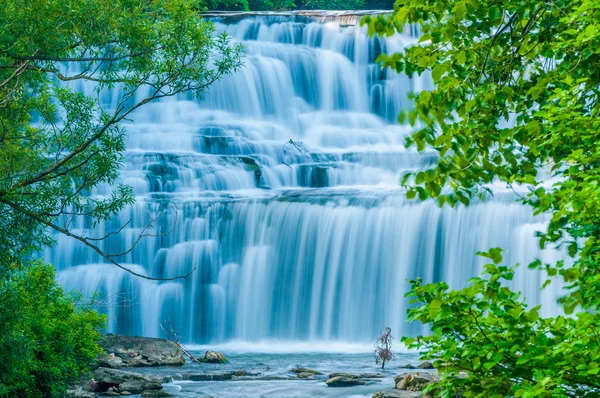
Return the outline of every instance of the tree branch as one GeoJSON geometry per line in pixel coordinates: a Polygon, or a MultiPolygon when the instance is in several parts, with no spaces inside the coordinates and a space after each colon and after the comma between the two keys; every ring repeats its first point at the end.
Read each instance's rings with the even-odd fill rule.
{"type": "Polygon", "coordinates": [[[158,281],[170,281],[180,279],[185,279],[195,271],[196,267],[186,274],[168,278],[156,278],[138,273],[120,264],[115,261],[97,246],[91,243],[88,239],[72,233],[72,232],[53,223],[19,205],[5,199],[0,196],[0,202],[5,204],[24,215],[65,235],[75,239],[92,249],[102,257],[119,268],[133,275],[144,279],[158,281]]]}

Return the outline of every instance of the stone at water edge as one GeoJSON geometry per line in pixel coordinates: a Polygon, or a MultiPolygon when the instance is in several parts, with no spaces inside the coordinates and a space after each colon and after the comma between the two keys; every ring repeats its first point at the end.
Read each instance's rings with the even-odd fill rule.
{"type": "Polygon", "coordinates": [[[107,368],[99,368],[94,371],[94,378],[96,388],[94,392],[104,393],[110,389],[121,391],[127,391],[133,394],[139,394],[146,390],[162,390],[162,381],[159,377],[143,375],[139,373],[107,368]]]}
{"type": "Polygon", "coordinates": [[[134,336],[128,336],[113,334],[104,334],[99,343],[105,351],[107,355],[98,358],[99,366],[112,368],[154,366],[180,366],[184,364],[185,360],[181,351],[178,346],[174,342],[162,339],[134,336]]]}
{"type": "Polygon", "coordinates": [[[203,359],[200,359],[201,362],[209,363],[222,364],[227,363],[229,362],[223,354],[219,352],[213,351],[206,351],[206,352],[203,359]]]}
{"type": "Polygon", "coordinates": [[[315,375],[315,373],[303,372],[297,374],[297,378],[302,379],[313,379],[315,375]]]}
{"type": "Polygon", "coordinates": [[[351,378],[338,376],[333,378],[326,380],[325,382],[328,387],[349,387],[359,385],[365,385],[366,381],[356,378],[351,378]]]}
{"type": "Polygon", "coordinates": [[[120,368],[130,366],[120,358],[113,353],[110,353],[105,356],[98,358],[97,362],[101,367],[120,368]]]}
{"type": "Polygon", "coordinates": [[[181,379],[189,381],[228,381],[233,379],[233,372],[228,372],[224,373],[220,373],[208,374],[204,373],[198,374],[185,374],[181,375],[181,379]]]}
{"type": "Polygon", "coordinates": [[[415,398],[422,397],[422,394],[418,392],[405,391],[396,389],[390,389],[378,392],[377,392],[372,395],[372,398],[415,398]]]}
{"type": "Polygon", "coordinates": [[[77,387],[72,389],[68,389],[66,392],[66,398],[96,398],[96,395],[93,393],[85,390],[80,386],[77,387]]]}
{"type": "Polygon", "coordinates": [[[297,366],[297,367],[291,369],[290,371],[294,373],[300,374],[301,373],[311,373],[315,375],[322,375],[322,373],[316,370],[311,369],[297,366]]]}
{"type": "Polygon", "coordinates": [[[110,387],[108,390],[100,394],[100,395],[105,396],[119,396],[121,395],[117,388],[113,387],[110,387]]]}
{"type": "Polygon", "coordinates": [[[356,378],[361,379],[383,378],[385,378],[385,376],[378,373],[373,374],[371,373],[354,374],[346,373],[333,373],[328,375],[329,380],[330,379],[336,377],[356,378]]]}
{"type": "Polygon", "coordinates": [[[407,369],[417,369],[417,367],[413,365],[409,364],[405,364],[405,365],[400,366],[400,368],[407,369]]]}
{"type": "Polygon", "coordinates": [[[244,370],[236,370],[234,371],[209,373],[205,372],[199,373],[183,373],[171,376],[168,381],[175,380],[198,381],[228,381],[242,378],[246,380],[253,380],[262,373],[257,372],[251,372],[244,370]]]}
{"type": "Polygon", "coordinates": [[[151,398],[149,397],[156,398],[168,397],[172,397],[176,396],[174,395],[162,390],[148,390],[142,392],[141,396],[151,398]]]}
{"type": "Polygon", "coordinates": [[[259,372],[250,372],[246,370],[237,370],[232,372],[233,376],[239,377],[250,376],[259,376],[262,374],[259,372]]]}
{"type": "Polygon", "coordinates": [[[434,369],[432,362],[428,361],[426,361],[424,362],[417,367],[420,369],[434,369]]]}
{"type": "Polygon", "coordinates": [[[431,372],[413,372],[415,373],[410,373],[398,375],[393,378],[396,384],[396,389],[400,390],[411,391],[421,391],[428,385],[439,381],[439,377],[435,374],[431,372]]]}

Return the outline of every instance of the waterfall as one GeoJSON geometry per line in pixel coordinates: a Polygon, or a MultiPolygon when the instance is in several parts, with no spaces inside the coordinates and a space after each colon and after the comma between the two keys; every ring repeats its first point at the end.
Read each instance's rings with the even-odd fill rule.
{"type": "MultiPolygon", "coordinates": [[[[160,337],[159,321],[170,320],[184,340],[198,344],[231,340],[372,341],[383,327],[390,326],[396,336],[423,332],[422,326],[405,323],[407,279],[421,277],[426,281],[443,281],[458,289],[479,272],[485,261],[474,254],[497,246],[506,249],[507,264],[526,264],[537,256],[549,262],[560,253],[539,251],[534,232],[543,229],[547,220],[515,202],[515,194],[498,184],[490,201],[454,208],[440,208],[434,203],[407,200],[399,184],[402,173],[434,164],[436,152],[419,153],[402,145],[411,128],[396,122],[398,111],[409,106],[407,93],[432,87],[428,76],[413,79],[378,67],[374,61],[381,52],[392,53],[417,42],[414,30],[384,38],[370,38],[351,16],[280,14],[247,15],[234,13],[211,16],[217,28],[245,46],[245,66],[237,73],[213,85],[201,101],[179,96],[140,108],[126,125],[128,146],[121,179],[134,188],[138,202],[110,221],[93,228],[87,220],[73,220],[74,231],[93,237],[128,226],[100,244],[108,252],[124,251],[133,244],[148,222],[148,215],[160,215],[155,232],[118,260],[137,272],[157,277],[173,277],[197,269],[185,280],[155,282],[136,278],[105,262],[95,253],[66,236],[57,236],[57,246],[44,252],[45,260],[55,265],[64,286],[88,294],[99,291],[98,305],[108,316],[108,331],[160,337]]],[[[544,276],[520,268],[513,287],[520,289],[531,303],[551,303],[558,292],[540,289],[544,276]]],[[[118,95],[117,88],[102,94],[104,102],[110,104],[118,95]]],[[[91,194],[106,195],[111,187],[100,187],[91,194]]],[[[93,90],[85,82],[80,90],[93,90]]]]}

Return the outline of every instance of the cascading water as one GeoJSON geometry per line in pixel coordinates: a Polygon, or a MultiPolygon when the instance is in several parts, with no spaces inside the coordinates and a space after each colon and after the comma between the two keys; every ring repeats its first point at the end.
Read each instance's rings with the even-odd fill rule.
{"type": "MultiPolygon", "coordinates": [[[[125,230],[101,243],[108,252],[122,252],[132,245],[148,221],[147,213],[161,215],[156,236],[147,237],[118,261],[141,273],[159,277],[179,276],[197,268],[186,280],[152,282],[136,278],[103,261],[91,251],[63,235],[45,257],[59,269],[59,277],[68,289],[103,292],[102,304],[109,317],[109,331],[158,337],[160,320],[169,319],[187,342],[199,343],[240,340],[284,339],[302,341],[373,341],[381,327],[390,326],[396,335],[420,332],[420,326],[405,324],[407,278],[423,277],[427,281],[443,280],[458,288],[479,271],[483,261],[473,253],[497,246],[507,249],[507,263],[525,263],[537,256],[552,257],[555,253],[540,253],[533,233],[544,228],[544,219],[531,216],[530,210],[515,202],[514,194],[498,186],[492,200],[466,208],[439,208],[432,202],[407,201],[398,185],[403,172],[425,167],[435,162],[435,153],[419,154],[402,146],[410,128],[395,123],[397,112],[408,105],[407,93],[430,87],[428,76],[411,80],[392,71],[381,71],[374,61],[381,52],[394,52],[417,41],[413,31],[386,38],[371,38],[356,23],[358,17],[329,15],[316,18],[294,15],[232,16],[214,17],[217,27],[245,45],[245,67],[238,73],[214,85],[202,102],[179,97],[142,107],[127,126],[128,148],[121,179],[135,189],[138,203],[93,231],[82,219],[74,222],[79,232],[114,231],[131,219],[125,230]]],[[[550,302],[557,292],[539,290],[541,275],[522,272],[515,282],[531,302],[550,302]]],[[[109,104],[118,93],[106,92],[103,100],[109,104]]],[[[99,188],[94,196],[109,192],[99,188]]]]}

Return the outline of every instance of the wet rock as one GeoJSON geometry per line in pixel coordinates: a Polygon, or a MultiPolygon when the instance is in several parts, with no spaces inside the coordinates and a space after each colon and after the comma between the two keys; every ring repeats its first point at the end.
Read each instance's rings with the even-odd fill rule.
{"type": "Polygon", "coordinates": [[[375,378],[385,378],[385,376],[381,374],[377,373],[362,373],[358,375],[361,378],[368,378],[366,379],[375,378]]]}
{"type": "Polygon", "coordinates": [[[176,395],[174,395],[162,390],[146,390],[148,391],[143,391],[141,395],[143,397],[154,397],[158,398],[163,397],[172,397],[176,395]]]}
{"type": "Polygon", "coordinates": [[[424,362],[417,367],[420,369],[434,369],[432,362],[428,361],[426,361],[424,362]]]}
{"type": "Polygon", "coordinates": [[[114,392],[127,391],[133,394],[138,394],[145,390],[158,390],[162,389],[162,381],[159,377],[143,375],[139,373],[107,368],[98,368],[94,373],[94,379],[96,383],[96,392],[114,392]]]}
{"type": "Polygon", "coordinates": [[[119,392],[118,388],[113,387],[109,387],[108,390],[100,394],[102,396],[120,396],[120,392],[119,392]]]}
{"type": "Polygon", "coordinates": [[[227,363],[228,361],[224,355],[222,353],[214,351],[206,351],[204,357],[205,358],[200,359],[201,362],[210,363],[220,364],[227,363]]]}
{"type": "Polygon", "coordinates": [[[82,388],[85,390],[91,392],[96,391],[100,391],[98,384],[95,380],[94,381],[93,379],[86,382],[84,387],[82,388]]]}
{"type": "Polygon", "coordinates": [[[297,377],[301,379],[305,379],[314,378],[315,374],[313,373],[306,372],[302,372],[297,374],[297,377]]]}
{"type": "Polygon", "coordinates": [[[245,381],[251,381],[249,380],[256,381],[283,381],[296,380],[295,378],[284,376],[279,376],[269,375],[271,376],[253,377],[241,377],[236,380],[245,381]]]}
{"type": "Polygon", "coordinates": [[[405,365],[400,366],[400,368],[407,369],[417,369],[417,367],[413,365],[409,364],[405,364],[405,365]]]}
{"type": "Polygon", "coordinates": [[[413,398],[422,397],[421,393],[417,392],[406,391],[395,389],[390,389],[374,393],[371,398],[413,398]]]}
{"type": "Polygon", "coordinates": [[[240,159],[246,166],[248,169],[254,173],[254,176],[256,185],[260,185],[260,179],[262,175],[262,171],[254,158],[245,156],[241,156],[240,159]]]}
{"type": "Polygon", "coordinates": [[[66,398],[95,398],[95,394],[91,392],[85,390],[80,386],[78,386],[78,387],[66,390],[66,398]]]}
{"type": "Polygon", "coordinates": [[[117,356],[113,353],[111,353],[107,355],[98,359],[98,364],[103,367],[117,368],[121,368],[127,366],[128,366],[121,358],[117,356]]]}
{"type": "Polygon", "coordinates": [[[311,373],[315,375],[322,375],[322,373],[316,370],[311,369],[297,366],[296,368],[292,368],[291,371],[291,372],[299,374],[302,373],[311,373]]]}
{"type": "Polygon", "coordinates": [[[182,374],[182,380],[195,381],[225,381],[232,380],[234,375],[233,372],[227,372],[227,373],[205,374],[207,373],[199,374],[182,374]]]}
{"type": "Polygon", "coordinates": [[[358,385],[362,385],[366,384],[366,381],[356,378],[352,378],[346,377],[339,376],[328,379],[325,383],[326,383],[328,387],[349,387],[358,385]]]}
{"type": "Polygon", "coordinates": [[[430,372],[415,372],[396,376],[394,379],[398,390],[413,391],[419,391],[423,390],[426,386],[432,383],[439,381],[439,377],[435,374],[430,372]]]}
{"type": "Polygon", "coordinates": [[[302,165],[298,167],[298,173],[299,185],[305,187],[320,188],[327,187],[329,184],[328,173],[329,167],[318,165],[311,164],[309,165],[302,165]]]}
{"type": "Polygon", "coordinates": [[[385,376],[378,373],[364,373],[360,374],[340,373],[333,373],[328,375],[329,379],[336,377],[356,378],[361,379],[383,378],[385,378],[385,376]]]}
{"type": "Polygon", "coordinates": [[[175,380],[202,381],[226,381],[234,379],[254,380],[255,376],[259,376],[262,374],[257,372],[255,373],[244,370],[236,370],[236,371],[209,373],[204,372],[202,373],[186,373],[170,376],[168,381],[175,380]]]}
{"type": "Polygon", "coordinates": [[[99,358],[98,363],[100,367],[112,368],[154,366],[182,366],[185,362],[183,355],[175,343],[164,339],[108,334],[105,334],[99,344],[104,348],[106,355],[99,358]]]}
{"type": "Polygon", "coordinates": [[[237,371],[230,372],[234,375],[233,376],[239,377],[246,376],[258,376],[262,374],[259,372],[250,372],[246,370],[237,370],[237,371]]]}
{"type": "Polygon", "coordinates": [[[120,394],[119,392],[111,391],[106,391],[108,392],[100,393],[99,396],[120,396],[120,394]]]}

